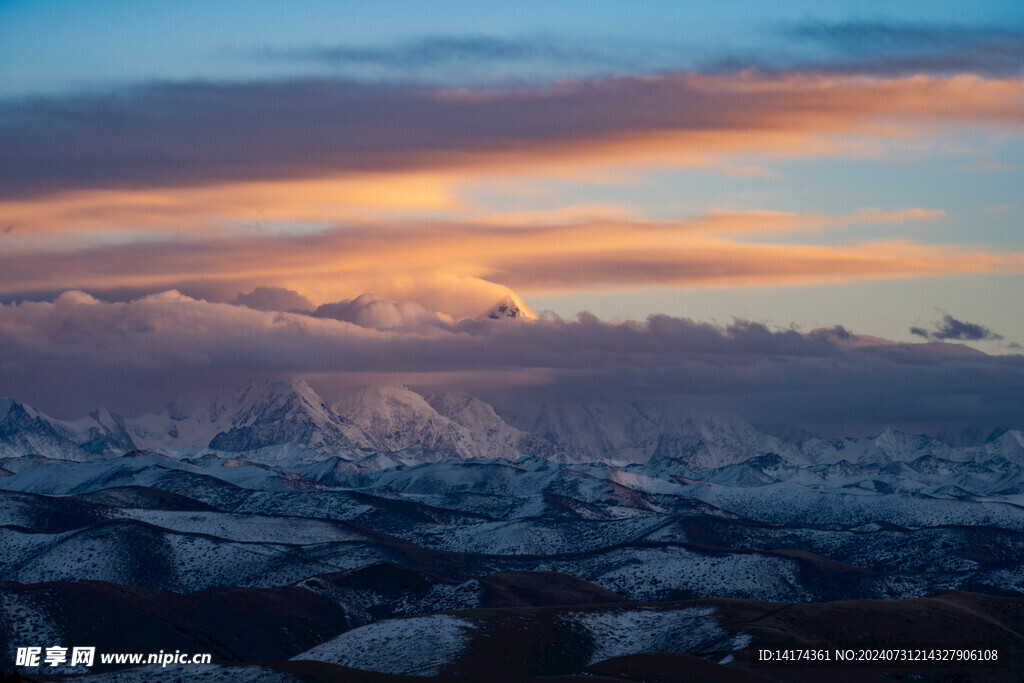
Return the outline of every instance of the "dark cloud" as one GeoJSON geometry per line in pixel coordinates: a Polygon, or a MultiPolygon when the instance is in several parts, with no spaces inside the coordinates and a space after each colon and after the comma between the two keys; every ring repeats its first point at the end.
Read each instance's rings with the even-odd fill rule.
{"type": "Polygon", "coordinates": [[[1003,339],[1002,335],[993,332],[986,327],[980,325],[959,320],[946,313],[941,323],[937,323],[936,328],[930,331],[919,327],[910,327],[910,333],[930,340],[945,341],[998,341],[1003,339]]]}
{"type": "Polygon", "coordinates": [[[156,84],[118,92],[58,98],[0,103],[0,196],[18,197],[65,189],[186,185],[315,176],[330,173],[390,170],[442,165],[471,153],[485,154],[642,130],[728,127],[727,116],[703,96],[703,107],[694,107],[695,93],[681,81],[675,87],[632,79],[609,82],[598,81],[536,91],[478,94],[434,91],[417,86],[376,86],[336,80],[314,80],[224,84],[202,83],[156,84]],[[636,101],[646,101],[652,106],[634,107],[636,101]]]}
{"type": "Polygon", "coordinates": [[[260,286],[247,293],[240,293],[231,303],[262,311],[310,311],[314,310],[314,304],[306,297],[292,290],[286,288],[269,286],[260,286]]]}
{"type": "Polygon", "coordinates": [[[607,323],[585,313],[575,320],[515,321],[472,320],[440,325],[433,321],[380,330],[311,315],[259,311],[239,306],[198,301],[171,291],[125,303],[103,303],[83,293],[69,292],[50,303],[28,302],[0,307],[0,392],[71,416],[101,404],[128,412],[157,407],[196,385],[231,384],[257,377],[295,375],[381,377],[383,382],[415,384],[427,376],[473,378],[482,393],[510,395],[515,384],[530,384],[515,390],[531,400],[546,396],[672,396],[697,408],[734,412],[760,423],[795,424],[812,431],[840,433],[892,424],[907,426],[1019,426],[1024,404],[1024,356],[992,356],[954,344],[896,344],[862,337],[775,330],[757,322],[739,321],[725,327],[658,315],[643,322],[607,323]]]}
{"type": "Polygon", "coordinates": [[[832,328],[832,333],[838,338],[842,340],[847,340],[852,339],[854,335],[843,326],[837,325],[832,328]]]}
{"type": "Polygon", "coordinates": [[[963,340],[967,341],[990,340],[1001,340],[1003,337],[982,326],[958,320],[949,315],[945,315],[943,322],[933,334],[935,338],[942,340],[963,340]]]}
{"type": "MultiPolygon", "coordinates": [[[[773,80],[749,74],[741,79],[668,73],[654,77],[625,77],[564,82],[540,88],[476,91],[429,88],[415,84],[379,86],[340,80],[294,80],[247,83],[159,83],[109,92],[0,101],[0,198],[22,199],[66,190],[195,186],[258,180],[294,179],[363,172],[534,162],[574,152],[593,154],[603,145],[633,140],[635,153],[660,148],[657,135],[843,131],[879,116],[1018,121],[1022,115],[1016,103],[948,91],[950,84],[918,83],[912,93],[906,83],[826,83],[783,77],[773,80]]],[[[756,135],[745,144],[766,144],[756,135]]]]}

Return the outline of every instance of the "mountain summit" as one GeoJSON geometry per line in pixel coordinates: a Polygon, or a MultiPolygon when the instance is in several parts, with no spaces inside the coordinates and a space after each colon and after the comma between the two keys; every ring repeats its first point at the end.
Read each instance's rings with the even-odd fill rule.
{"type": "Polygon", "coordinates": [[[528,307],[524,301],[517,296],[510,293],[488,310],[482,317],[498,320],[499,319],[520,319],[537,320],[538,316],[528,307]]]}

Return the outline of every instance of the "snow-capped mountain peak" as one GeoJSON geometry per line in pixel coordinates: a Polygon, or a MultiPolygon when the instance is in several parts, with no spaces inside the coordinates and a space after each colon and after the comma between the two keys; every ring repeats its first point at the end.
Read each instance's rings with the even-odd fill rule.
{"type": "Polygon", "coordinates": [[[78,461],[114,457],[140,449],[186,458],[213,451],[268,464],[337,458],[359,469],[376,469],[386,461],[404,464],[450,459],[517,460],[533,457],[564,463],[598,462],[616,466],[647,463],[658,472],[686,467],[700,470],[725,467],[770,454],[795,467],[838,464],[898,466],[925,458],[947,462],[1024,464],[1024,436],[1017,430],[1005,430],[984,444],[956,446],[937,438],[887,428],[869,437],[825,440],[817,437],[782,438],[762,431],[736,416],[699,412],[667,397],[648,400],[586,397],[521,400],[510,396],[492,396],[493,405],[456,390],[423,395],[405,386],[376,386],[350,390],[330,405],[303,380],[255,381],[242,388],[181,396],[159,412],[126,419],[103,408],[75,421],[56,420],[11,399],[0,400],[0,457],[35,455],[78,461]]]}
{"type": "Polygon", "coordinates": [[[90,453],[82,449],[78,444],[74,433],[56,420],[51,420],[29,406],[10,399],[1,399],[0,404],[0,457],[13,457],[34,454],[70,460],[84,460],[90,458],[90,453]]]}
{"type": "Polygon", "coordinates": [[[320,453],[331,453],[361,447],[365,439],[361,431],[337,417],[311,386],[301,380],[253,382],[236,392],[223,389],[212,393],[186,395],[178,398],[160,413],[145,415],[130,421],[130,431],[136,444],[141,447],[160,450],[185,450],[210,449],[231,452],[255,451],[271,447],[288,445],[320,453]]]}
{"type": "Polygon", "coordinates": [[[537,320],[538,316],[527,305],[523,300],[514,294],[510,293],[501,300],[495,304],[481,317],[495,320],[504,319],[518,319],[537,320]]]}

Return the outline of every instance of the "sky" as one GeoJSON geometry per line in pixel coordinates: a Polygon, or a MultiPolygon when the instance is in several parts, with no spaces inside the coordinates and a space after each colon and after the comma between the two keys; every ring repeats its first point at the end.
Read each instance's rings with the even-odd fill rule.
{"type": "Polygon", "coordinates": [[[1018,2],[435,2],[246,2],[8,1],[0,3],[0,374],[0,392],[67,414],[104,401],[133,408],[193,384],[267,373],[544,388],[548,391],[674,393],[762,419],[838,429],[869,429],[886,420],[925,427],[951,420],[997,426],[1024,416],[1020,343],[1024,345],[1024,7],[1018,2]],[[512,292],[541,314],[541,320],[496,333],[472,320],[512,292]],[[377,354],[354,365],[344,357],[365,341],[377,354]],[[842,386],[861,388],[839,401],[842,386]]]}

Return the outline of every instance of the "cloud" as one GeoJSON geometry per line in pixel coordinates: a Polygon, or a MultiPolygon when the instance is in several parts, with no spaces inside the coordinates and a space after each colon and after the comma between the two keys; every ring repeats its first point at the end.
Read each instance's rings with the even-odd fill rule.
{"type": "Polygon", "coordinates": [[[386,46],[358,46],[349,44],[288,49],[263,49],[257,53],[262,56],[292,61],[312,61],[335,65],[373,65],[406,70],[417,70],[455,63],[464,63],[473,66],[506,62],[578,62],[599,59],[601,53],[576,47],[565,42],[536,38],[504,38],[484,35],[468,36],[436,35],[418,38],[386,46]]]}
{"type": "Polygon", "coordinates": [[[942,322],[937,324],[936,328],[930,331],[916,326],[910,328],[910,333],[915,336],[942,341],[998,341],[1003,339],[1002,335],[993,332],[986,327],[980,325],[959,320],[946,313],[942,322]]]}
{"type": "Polygon", "coordinates": [[[351,299],[368,290],[397,301],[415,301],[429,311],[440,311],[457,318],[478,315],[514,289],[528,293],[577,291],[624,285],[748,286],[762,284],[837,283],[870,280],[983,273],[1024,273],[1024,252],[992,251],[968,245],[932,245],[898,241],[879,241],[833,245],[774,244],[744,239],[765,232],[797,232],[861,221],[859,211],[842,218],[756,212],[744,214],[698,216],[679,221],[616,220],[542,225],[499,225],[464,222],[357,224],[300,235],[257,235],[105,245],[86,249],[33,251],[9,249],[0,252],[0,294],[9,300],[53,296],[66,289],[81,289],[113,299],[119,290],[134,295],[170,288],[213,300],[227,301],[258,286],[284,287],[318,303],[351,299]]]}
{"type": "MultiPolygon", "coordinates": [[[[53,301],[0,305],[0,369],[4,378],[3,392],[48,410],[59,408],[72,415],[103,403],[124,412],[158,407],[181,391],[241,382],[255,377],[297,375],[383,381],[390,383],[475,381],[478,391],[517,400],[539,400],[545,396],[676,397],[707,409],[736,412],[759,422],[780,422],[841,431],[892,423],[910,425],[953,423],[1020,425],[1024,356],[991,356],[954,344],[899,344],[866,338],[844,330],[805,334],[741,320],[724,327],[657,315],[644,322],[607,323],[583,313],[576,320],[504,321],[476,320],[381,330],[312,315],[254,310],[243,306],[196,300],[171,291],[127,302],[105,303],[81,292],[67,292],[53,301]]],[[[381,298],[369,297],[349,308],[368,310],[381,298]]],[[[401,311],[401,302],[383,302],[401,311]]]]}
{"type": "Polygon", "coordinates": [[[798,23],[785,30],[785,35],[793,39],[814,41],[835,48],[858,53],[881,51],[885,52],[941,48],[945,49],[956,48],[963,51],[999,51],[1003,48],[1013,48],[1024,51],[1024,32],[1018,28],[981,25],[851,20],[839,22],[807,21],[798,23]]]}
{"type": "Polygon", "coordinates": [[[942,45],[976,46],[1004,40],[1018,41],[1024,38],[1024,34],[1018,29],[988,25],[942,24],[919,22],[897,22],[851,20],[842,22],[808,21],[800,22],[787,28],[785,34],[796,39],[806,39],[844,47],[852,50],[906,48],[942,45]]]}
{"type": "MultiPolygon", "coordinates": [[[[826,246],[745,241],[765,232],[800,232],[862,221],[863,211],[840,217],[754,212],[747,214],[715,214],[676,221],[608,220],[584,223],[503,225],[469,222],[355,224],[309,234],[228,236],[219,238],[128,243],[73,250],[20,251],[12,248],[0,252],[0,295],[9,299],[51,297],[66,289],[82,289],[107,298],[171,289],[223,302],[261,285],[288,288],[317,303],[351,299],[368,290],[397,301],[414,301],[430,312],[443,312],[456,318],[478,315],[509,293],[509,288],[526,293],[592,290],[610,286],[686,285],[699,286],[828,283],[980,273],[1024,273],[1024,252],[992,251],[969,245],[932,245],[898,241],[877,241],[826,246]]],[[[906,212],[896,211],[890,217],[905,221],[906,212]]]]}
{"type": "MultiPolygon", "coordinates": [[[[754,70],[890,76],[932,74],[978,73],[993,76],[1020,75],[1024,66],[1024,32],[1018,27],[857,19],[844,21],[804,21],[782,26],[777,32],[786,44],[731,54],[724,51],[704,61],[704,72],[731,73],[754,70]]],[[[457,67],[464,77],[478,69],[490,76],[503,65],[535,67],[581,67],[593,71],[661,73],[692,69],[694,52],[678,43],[650,44],[643,54],[607,38],[589,41],[586,47],[571,39],[550,36],[428,35],[389,44],[348,44],[290,48],[266,48],[256,51],[256,56],[289,62],[317,63],[336,68],[375,69],[383,73],[418,74],[435,79],[446,67],[457,67]]]]}
{"type": "Polygon", "coordinates": [[[1019,75],[1024,69],[1024,32],[1017,28],[974,25],[870,21],[821,22],[808,20],[784,29],[784,34],[788,39],[814,44],[827,50],[826,54],[813,61],[791,60],[785,67],[793,69],[812,69],[834,73],[863,73],[875,75],[978,73],[994,76],[1019,75]]]}
{"type": "Polygon", "coordinates": [[[248,293],[240,293],[231,303],[262,311],[312,311],[314,307],[313,303],[307,298],[295,291],[280,287],[260,286],[248,293]]]}
{"type": "Polygon", "coordinates": [[[370,293],[365,293],[354,299],[321,305],[313,312],[313,316],[348,322],[367,328],[380,329],[416,329],[425,326],[440,326],[445,323],[435,314],[430,312],[418,303],[407,301],[401,302],[379,297],[370,293]]]}
{"type": "Polygon", "coordinates": [[[828,328],[821,328],[814,330],[809,334],[814,337],[820,337],[839,342],[849,342],[858,339],[858,337],[841,325],[835,325],[828,328]]]}
{"type": "Polygon", "coordinates": [[[978,122],[1017,126],[1024,117],[1020,102],[1021,80],[968,77],[871,79],[793,73],[704,75],[690,73],[567,81],[537,88],[458,90],[409,85],[380,86],[331,79],[224,83],[158,83],[104,93],[0,101],[0,198],[14,201],[74,191],[135,190],[334,177],[356,174],[452,169],[554,169],[571,164],[610,165],[652,160],[668,164],[707,163],[707,158],[740,151],[795,155],[833,151],[827,136],[858,134],[913,135],[917,125],[894,132],[893,122],[978,122]]]}
{"type": "Polygon", "coordinates": [[[219,235],[258,235],[279,232],[307,232],[348,218],[364,220],[370,215],[390,216],[407,212],[425,213],[460,209],[460,204],[452,188],[456,179],[443,173],[398,173],[359,176],[220,184],[204,187],[184,187],[142,191],[120,190],[97,190],[65,193],[44,201],[25,199],[0,202],[0,214],[17,223],[16,240],[18,244],[51,248],[56,233],[67,236],[85,235],[84,244],[97,235],[118,233],[131,239],[139,234],[186,237],[215,233],[219,235]]]}

